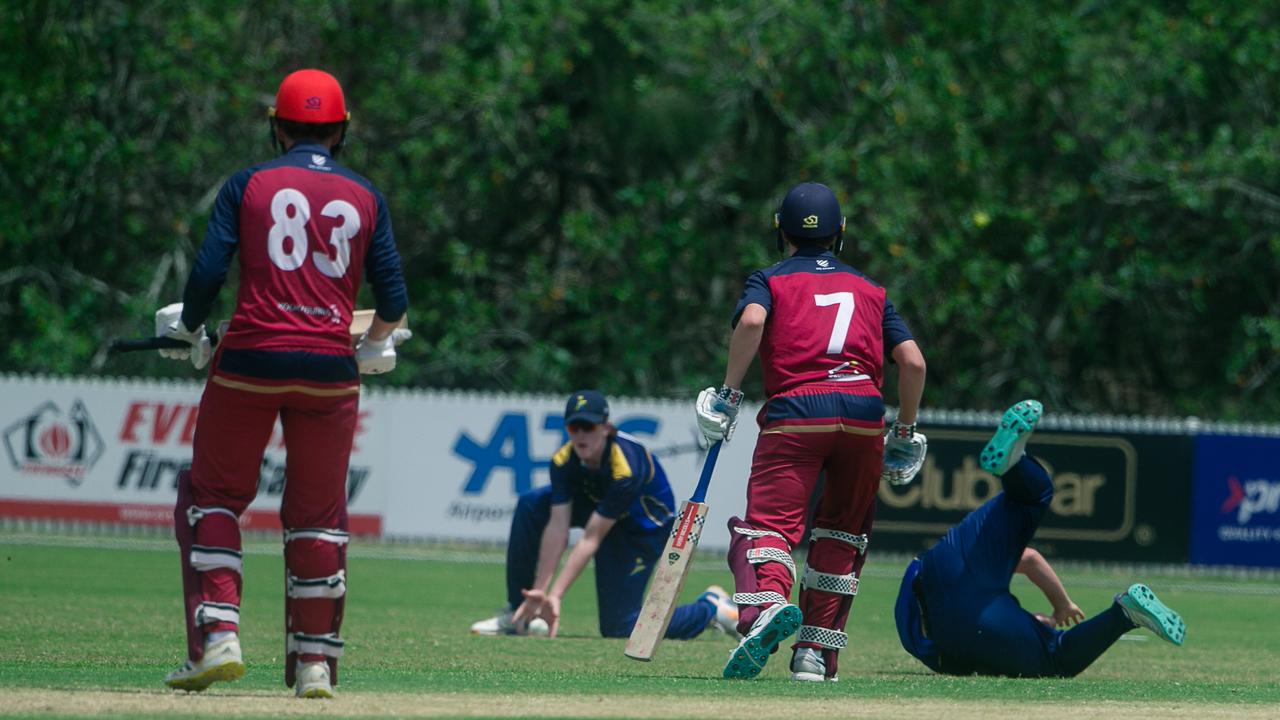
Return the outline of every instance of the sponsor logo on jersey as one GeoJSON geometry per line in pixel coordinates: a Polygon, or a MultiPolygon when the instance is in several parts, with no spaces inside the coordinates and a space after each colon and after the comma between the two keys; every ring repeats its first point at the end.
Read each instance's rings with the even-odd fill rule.
{"type": "Polygon", "coordinates": [[[815,261],[819,269],[825,270],[834,269],[829,260],[821,258],[815,261]]]}
{"type": "Polygon", "coordinates": [[[326,162],[327,158],[325,156],[318,154],[311,154],[311,160],[314,166],[324,166],[326,162]]]}
{"type": "Polygon", "coordinates": [[[35,409],[27,416],[6,428],[3,435],[6,451],[15,471],[26,474],[63,476],[74,486],[78,486],[104,453],[104,443],[83,402],[77,399],[66,414],[53,402],[46,402],[35,409]]]}

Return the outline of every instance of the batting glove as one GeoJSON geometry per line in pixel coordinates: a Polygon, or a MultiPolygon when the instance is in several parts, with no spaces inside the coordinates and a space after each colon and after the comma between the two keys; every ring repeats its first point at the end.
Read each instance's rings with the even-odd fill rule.
{"type": "Polygon", "coordinates": [[[413,337],[412,331],[406,328],[395,328],[391,334],[391,338],[395,347],[398,347],[413,337]]]}
{"type": "Polygon", "coordinates": [[[729,442],[736,427],[740,407],[745,395],[739,390],[722,386],[719,390],[709,387],[700,392],[696,405],[696,417],[699,432],[708,445],[721,440],[729,442]]]}
{"type": "Polygon", "coordinates": [[[191,348],[182,348],[162,349],[158,351],[162,357],[182,360],[189,359],[196,370],[206,366],[212,354],[212,345],[202,324],[193,330],[188,330],[183,323],[181,318],[183,303],[175,303],[166,306],[155,313],[156,336],[180,340],[189,344],[191,348]]]}
{"type": "Polygon", "coordinates": [[[366,332],[360,339],[354,351],[360,374],[381,374],[392,371],[396,366],[395,338],[394,332],[382,340],[373,340],[366,332]]]}
{"type": "Polygon", "coordinates": [[[887,434],[885,442],[881,479],[896,487],[909,484],[922,468],[927,452],[927,439],[924,434],[915,431],[915,424],[905,425],[894,422],[887,434]]]}

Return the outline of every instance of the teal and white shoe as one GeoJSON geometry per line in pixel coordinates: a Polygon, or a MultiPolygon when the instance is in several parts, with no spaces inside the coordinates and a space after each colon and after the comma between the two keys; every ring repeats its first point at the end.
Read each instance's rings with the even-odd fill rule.
{"type": "Polygon", "coordinates": [[[733,651],[723,670],[723,677],[727,679],[752,679],[760,674],[772,653],[777,650],[781,642],[795,633],[802,624],[802,614],[800,608],[789,603],[773,605],[763,611],[753,624],[751,629],[733,651]]]}
{"type": "Polygon", "coordinates": [[[1003,475],[1026,453],[1024,449],[1043,413],[1042,403],[1033,399],[1028,399],[1018,403],[1006,410],[994,435],[981,452],[980,464],[983,469],[998,476],[1003,475]]]}
{"type": "Polygon", "coordinates": [[[1115,601],[1120,605],[1128,619],[1140,627],[1145,627],[1163,639],[1181,647],[1185,638],[1185,623],[1177,612],[1161,603],[1149,587],[1139,582],[1130,586],[1127,591],[1116,596],[1115,601]]]}

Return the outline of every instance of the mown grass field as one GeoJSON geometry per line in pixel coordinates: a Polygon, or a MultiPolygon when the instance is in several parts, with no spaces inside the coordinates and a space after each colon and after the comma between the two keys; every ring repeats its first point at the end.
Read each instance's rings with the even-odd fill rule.
{"type": "MultiPolygon", "coordinates": [[[[492,614],[504,594],[500,551],[358,542],[352,548],[340,696],[332,702],[294,700],[282,682],[282,562],[277,542],[247,542],[242,637],[248,672],[242,680],[195,696],[168,691],[160,680],[184,658],[177,548],[170,540],[99,535],[52,535],[0,530],[0,717],[269,717],[317,714],[336,717],[519,716],[748,718],[799,717],[989,718],[994,717],[1280,717],[1280,635],[1275,618],[1280,602],[1280,580],[1244,580],[1166,570],[1141,575],[1068,566],[1060,572],[1071,594],[1088,615],[1101,610],[1132,580],[1145,581],[1188,620],[1188,644],[1177,649],[1140,630],[1129,634],[1084,674],[1068,681],[937,677],[900,649],[892,621],[892,604],[903,559],[871,557],[850,623],[851,647],[842,656],[840,684],[792,684],[781,652],[756,682],[726,682],[718,676],[732,641],[710,631],[695,641],[663,643],[654,662],[639,664],[622,656],[623,641],[597,637],[593,578],[585,575],[566,599],[560,639],[473,637],[469,623],[492,614]]],[[[709,583],[731,584],[721,561],[713,556],[699,559],[685,591],[690,600],[709,583]]],[[[1028,608],[1044,605],[1033,587],[1020,579],[1014,586],[1028,608]]]]}

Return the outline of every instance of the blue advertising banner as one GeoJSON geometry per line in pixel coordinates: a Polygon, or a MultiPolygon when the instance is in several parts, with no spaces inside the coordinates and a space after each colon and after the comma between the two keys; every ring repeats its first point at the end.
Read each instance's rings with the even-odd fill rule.
{"type": "Polygon", "coordinates": [[[1191,562],[1198,564],[1280,567],[1280,438],[1201,435],[1195,438],[1195,471],[1192,512],[1191,562]]]}

